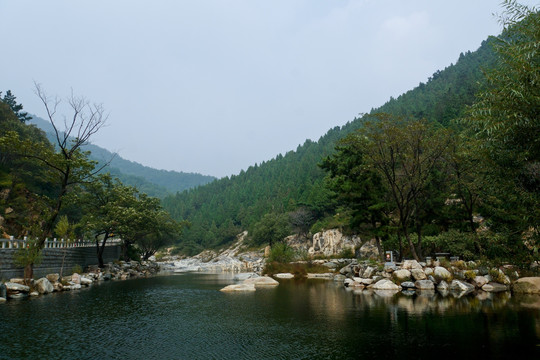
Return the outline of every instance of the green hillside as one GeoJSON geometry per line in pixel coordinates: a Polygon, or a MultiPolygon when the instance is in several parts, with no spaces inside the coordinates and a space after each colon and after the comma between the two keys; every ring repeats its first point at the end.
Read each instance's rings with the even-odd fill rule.
{"type": "MultiPolygon", "coordinates": [[[[189,220],[192,224],[191,229],[186,231],[180,248],[187,253],[194,253],[204,248],[220,246],[233,240],[235,234],[245,229],[253,230],[254,225],[267,213],[282,214],[300,209],[307,209],[312,217],[312,221],[321,220],[335,208],[329,192],[323,185],[325,173],[318,165],[324,157],[333,152],[337,141],[362,126],[363,118],[357,118],[342,127],[332,128],[316,142],[309,140],[295,150],[265,162],[253,166],[235,176],[218,180],[208,185],[167,197],[163,201],[164,207],[177,219],[189,220]]],[[[441,71],[437,71],[425,84],[421,83],[414,89],[370,112],[385,112],[397,115],[410,115],[417,118],[425,118],[446,126],[452,120],[462,115],[465,107],[474,101],[474,94],[478,92],[483,83],[482,69],[491,67],[495,57],[491,44],[494,40],[488,40],[483,42],[478,51],[461,54],[457,62],[441,71]]]]}

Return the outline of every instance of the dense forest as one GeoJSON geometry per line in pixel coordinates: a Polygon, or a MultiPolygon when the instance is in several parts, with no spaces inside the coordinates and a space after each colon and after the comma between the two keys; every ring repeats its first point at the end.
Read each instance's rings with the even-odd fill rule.
{"type": "Polygon", "coordinates": [[[538,154],[531,151],[538,144],[538,64],[538,13],[513,2],[507,2],[503,19],[506,28],[500,36],[486,39],[477,51],[460,54],[456,63],[436,73],[425,83],[341,127],[333,128],[316,142],[308,140],[293,151],[253,166],[237,175],[165,198],[162,203],[175,219],[189,221],[192,225],[178,245],[178,250],[191,255],[205,248],[222,246],[231,242],[240,230],[249,229],[254,246],[268,241],[265,234],[276,233],[275,242],[285,233],[307,234],[333,227],[377,238],[381,246],[399,251],[402,256],[418,257],[436,251],[450,251],[468,258],[482,255],[501,258],[525,254],[538,256],[538,154]],[[397,155],[389,160],[376,154],[378,144],[380,153],[397,155]],[[285,232],[275,232],[276,225],[287,228],[285,232]],[[387,173],[389,165],[393,166],[393,178],[387,173]],[[395,181],[407,178],[417,182],[395,181]]]}

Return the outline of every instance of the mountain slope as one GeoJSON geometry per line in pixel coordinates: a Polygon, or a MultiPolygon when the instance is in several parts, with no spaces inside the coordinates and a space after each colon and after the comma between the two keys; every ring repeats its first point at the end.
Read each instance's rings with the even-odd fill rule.
{"type": "MultiPolygon", "coordinates": [[[[317,165],[323,158],[332,152],[338,140],[362,126],[363,118],[358,118],[342,127],[333,128],[317,142],[308,140],[296,149],[259,165],[255,165],[235,176],[221,179],[202,187],[167,197],[163,201],[164,207],[177,219],[189,220],[193,226],[186,231],[180,249],[189,254],[195,253],[205,248],[221,246],[233,240],[235,234],[246,229],[250,229],[267,213],[285,213],[303,207],[309,208],[317,220],[333,207],[331,198],[323,185],[324,173],[317,165]]],[[[453,119],[462,115],[465,107],[473,103],[474,95],[483,85],[482,69],[492,66],[495,56],[489,40],[483,42],[478,51],[461,54],[457,63],[435,73],[426,84],[420,83],[418,87],[388,102],[379,108],[373,109],[372,113],[380,112],[424,118],[446,125],[453,119]]]]}
{"type": "MultiPolygon", "coordinates": [[[[150,195],[162,198],[167,195],[182,191],[209,183],[216,178],[194,173],[188,173],[155,169],[135,162],[124,159],[118,155],[116,155],[105,149],[93,144],[87,144],[84,149],[91,152],[90,158],[97,161],[101,164],[110,162],[109,166],[104,170],[117,177],[126,185],[136,186],[140,190],[150,195]]],[[[54,143],[54,138],[52,126],[48,121],[33,115],[33,119],[29,121],[45,131],[50,140],[54,143]]]]}

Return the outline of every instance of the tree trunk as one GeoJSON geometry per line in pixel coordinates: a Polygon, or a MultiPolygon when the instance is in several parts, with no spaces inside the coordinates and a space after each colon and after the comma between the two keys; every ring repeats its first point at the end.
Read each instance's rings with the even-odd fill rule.
{"type": "Polygon", "coordinates": [[[105,249],[106,241],[107,241],[109,237],[109,233],[107,231],[104,235],[103,242],[102,240],[101,247],[98,240],[96,235],[96,247],[98,262],[98,264],[100,268],[104,268],[105,267],[103,258],[103,254],[105,249]]]}
{"type": "Polygon", "coordinates": [[[379,253],[379,258],[383,261],[385,261],[385,257],[383,249],[381,245],[381,241],[379,235],[375,236],[376,241],[376,245],[379,253]]]}
{"type": "Polygon", "coordinates": [[[403,256],[403,249],[402,244],[401,233],[399,229],[398,229],[397,233],[399,248],[399,260],[401,263],[403,256]]]}
{"type": "Polygon", "coordinates": [[[421,224],[417,224],[417,234],[418,238],[417,240],[416,249],[417,255],[421,258],[423,258],[422,249],[422,228],[421,224]]]}
{"type": "Polygon", "coordinates": [[[403,232],[411,251],[412,255],[415,260],[420,261],[420,260],[416,252],[415,247],[406,228],[407,227],[404,227],[403,232]]]}
{"type": "Polygon", "coordinates": [[[30,283],[30,281],[33,277],[33,263],[26,265],[24,269],[24,280],[27,285],[31,284],[30,283]]]}

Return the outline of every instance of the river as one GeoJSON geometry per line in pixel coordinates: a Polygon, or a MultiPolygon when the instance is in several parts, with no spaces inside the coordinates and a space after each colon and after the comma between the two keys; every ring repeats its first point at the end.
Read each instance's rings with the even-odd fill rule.
{"type": "Polygon", "coordinates": [[[80,291],[57,293],[26,300],[12,300],[0,305],[0,359],[358,359],[388,359],[495,358],[506,359],[518,356],[536,358],[540,355],[540,297],[512,297],[507,294],[458,297],[427,294],[386,296],[373,293],[351,291],[332,281],[318,280],[281,280],[279,286],[248,293],[223,293],[218,290],[232,282],[230,274],[180,274],[99,284],[80,291]]]}

